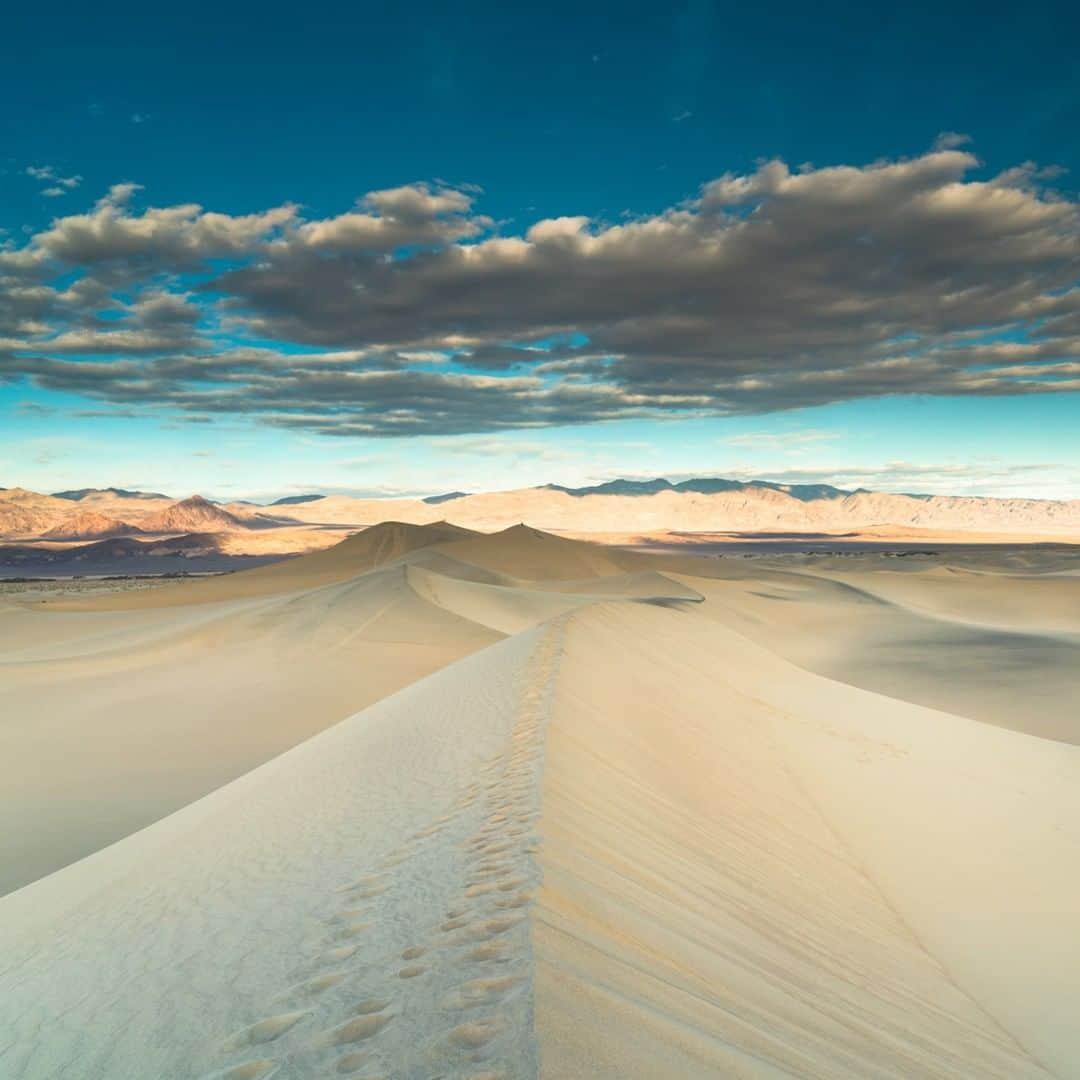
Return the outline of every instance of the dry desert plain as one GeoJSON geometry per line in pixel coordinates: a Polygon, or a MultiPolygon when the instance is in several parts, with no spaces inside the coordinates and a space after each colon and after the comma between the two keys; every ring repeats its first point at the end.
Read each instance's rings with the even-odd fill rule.
{"type": "Polygon", "coordinates": [[[80,581],[0,586],[0,780],[4,801],[0,896],[0,1077],[285,1080],[313,1077],[456,1078],[1070,1078],[1080,1075],[1080,709],[1080,559],[1065,548],[945,549],[934,555],[705,557],[600,546],[519,526],[484,534],[441,522],[377,525],[323,551],[231,575],[136,587],[80,581]]]}

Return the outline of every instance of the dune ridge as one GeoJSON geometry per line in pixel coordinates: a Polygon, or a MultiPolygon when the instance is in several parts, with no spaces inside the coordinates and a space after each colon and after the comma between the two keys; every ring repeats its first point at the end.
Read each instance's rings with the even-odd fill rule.
{"type": "MultiPolygon", "coordinates": [[[[1080,813],[1080,731],[1033,732],[1017,706],[1009,724],[927,708],[901,667],[917,640],[932,654],[958,628],[1003,656],[1052,627],[1067,671],[1080,640],[1067,598],[1042,617],[1041,579],[1069,598],[1080,584],[1067,567],[957,565],[937,590],[934,569],[669,558],[598,547],[520,526],[492,536],[452,526],[385,523],[324,552],[223,578],[36,604],[0,599],[2,712],[29,717],[55,682],[53,729],[3,728],[11,762],[26,761],[91,729],[130,749],[132,769],[81,757],[82,802],[52,825],[71,845],[43,876],[0,898],[0,1073],[26,1077],[297,1078],[325,1075],[480,1078],[669,1077],[1069,1078],[1080,1066],[1072,1004],[1080,995],[1080,955],[1074,917],[1080,813]],[[189,779],[170,799],[149,803],[132,779],[164,758],[189,779]],[[94,835],[85,818],[107,790],[122,791],[111,836],[94,835]],[[841,662],[864,638],[876,661],[841,662]],[[831,650],[818,640],[847,624],[851,635],[831,650]]],[[[44,821],[50,790],[25,788],[25,820],[44,821]]],[[[1015,671],[997,697],[1019,703],[1028,689],[1015,671]]]]}

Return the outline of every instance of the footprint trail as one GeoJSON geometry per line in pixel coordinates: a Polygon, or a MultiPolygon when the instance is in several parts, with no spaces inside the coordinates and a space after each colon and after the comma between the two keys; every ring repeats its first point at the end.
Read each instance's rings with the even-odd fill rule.
{"type": "Polygon", "coordinates": [[[326,895],[324,908],[311,912],[311,954],[272,1002],[276,1007],[219,1043],[220,1067],[199,1080],[252,1080],[334,1076],[402,1080],[530,1080],[538,1075],[538,1054],[533,1028],[532,956],[529,911],[539,880],[537,831],[544,737],[562,645],[564,617],[546,626],[524,671],[517,706],[499,750],[484,761],[441,815],[423,824],[373,865],[359,866],[356,877],[326,895]]]}

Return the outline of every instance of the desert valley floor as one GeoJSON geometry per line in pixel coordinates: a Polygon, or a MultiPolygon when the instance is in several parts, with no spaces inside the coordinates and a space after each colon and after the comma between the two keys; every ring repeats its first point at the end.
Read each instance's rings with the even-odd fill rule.
{"type": "Polygon", "coordinates": [[[520,527],[484,534],[451,525],[382,523],[326,550],[236,574],[133,588],[78,582],[0,586],[0,894],[0,1076],[29,1080],[283,1080],[348,1076],[366,1080],[777,1077],[1011,1080],[1080,1076],[1080,709],[1080,550],[1025,548],[890,557],[882,554],[705,558],[604,547],[520,527]]]}

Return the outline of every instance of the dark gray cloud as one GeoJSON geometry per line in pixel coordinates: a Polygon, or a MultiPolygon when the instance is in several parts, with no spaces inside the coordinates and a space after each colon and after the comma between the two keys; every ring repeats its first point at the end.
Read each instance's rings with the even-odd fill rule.
{"type": "Polygon", "coordinates": [[[1027,164],[988,179],[971,179],[978,162],[950,132],[928,154],[906,161],[792,171],[780,161],[706,183],[696,197],[659,214],[610,225],[575,216],[537,222],[522,235],[503,235],[475,209],[476,191],[420,184],[370,193],[345,215],[309,221],[292,205],[243,216],[218,215],[194,205],[135,211],[135,185],[118,185],[88,213],[59,219],[20,249],[0,253],[0,374],[129,406],[141,403],[204,415],[247,412],[275,425],[341,435],[479,432],[640,416],[760,413],[891,394],[1012,395],[1080,390],[1080,213],[1076,202],[1046,189],[1048,175],[1027,164]],[[243,340],[280,343],[279,347],[243,347],[243,340]]]}
{"type": "MultiPolygon", "coordinates": [[[[332,435],[383,435],[450,434],[579,423],[657,414],[656,403],[636,404],[616,387],[601,385],[551,385],[534,376],[509,377],[447,372],[417,371],[403,365],[388,370],[381,356],[360,360],[350,354],[330,354],[298,358],[251,350],[213,356],[171,356],[147,361],[133,358],[93,361],[40,356],[33,365],[33,381],[41,388],[85,395],[124,405],[148,404],[208,415],[244,413],[257,415],[272,426],[302,429],[332,435]]],[[[0,358],[0,378],[26,370],[25,361],[0,358]]]]}

